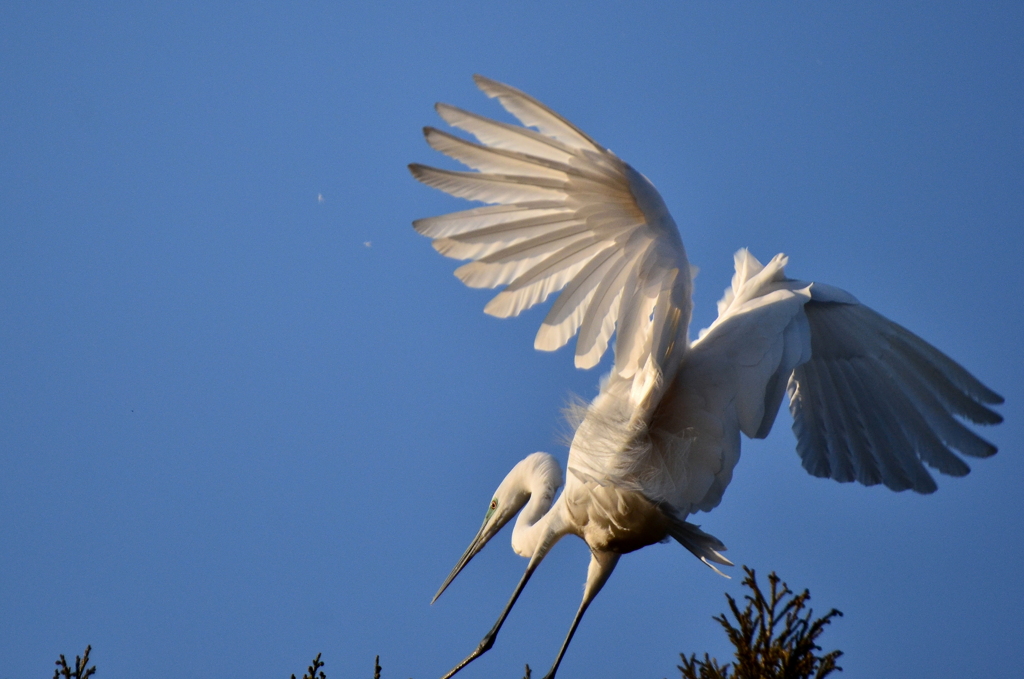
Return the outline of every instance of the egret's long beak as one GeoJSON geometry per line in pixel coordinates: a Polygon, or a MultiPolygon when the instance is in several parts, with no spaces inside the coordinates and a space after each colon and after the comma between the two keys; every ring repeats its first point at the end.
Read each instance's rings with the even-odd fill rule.
{"type": "Polygon", "coordinates": [[[447,577],[431,601],[431,605],[436,601],[461,571],[471,560],[486,544],[495,531],[487,531],[489,522],[485,521],[467,549],[461,557],[456,565],[447,577]]]}

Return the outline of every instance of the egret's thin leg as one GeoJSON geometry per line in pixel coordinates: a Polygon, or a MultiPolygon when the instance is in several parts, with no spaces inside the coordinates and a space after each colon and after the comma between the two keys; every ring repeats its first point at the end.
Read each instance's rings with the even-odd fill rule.
{"type": "Polygon", "coordinates": [[[614,569],[621,554],[609,552],[592,552],[592,557],[588,570],[588,576],[583,598],[566,637],[551,668],[543,679],[553,679],[571,640],[586,610],[603,586],[614,569]]]}
{"type": "Polygon", "coordinates": [[[474,651],[440,679],[449,679],[471,662],[480,656],[491,648],[501,627],[522,591],[541,559],[536,557],[531,559],[522,577],[496,623],[486,635],[474,651]]]}

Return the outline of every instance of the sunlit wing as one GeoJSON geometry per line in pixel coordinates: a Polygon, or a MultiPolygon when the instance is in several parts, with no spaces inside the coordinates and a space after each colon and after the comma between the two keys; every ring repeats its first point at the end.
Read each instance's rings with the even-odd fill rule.
{"type": "Polygon", "coordinates": [[[594,367],[605,353],[612,334],[616,333],[615,372],[628,379],[645,366],[665,367],[666,359],[681,355],[690,314],[691,275],[679,234],[660,196],[648,180],[559,115],[519,90],[476,75],[476,84],[528,127],[494,121],[442,103],[435,108],[446,122],[475,136],[479,144],[432,128],[425,128],[426,141],[434,148],[476,171],[451,171],[414,164],[409,167],[415,179],[452,195],[493,205],[415,221],[416,231],[433,239],[434,248],[447,257],[474,260],[454,272],[467,286],[482,288],[506,287],[484,307],[486,312],[497,317],[513,317],[560,291],[536,335],[535,348],[546,351],[557,350],[578,333],[574,363],[581,368],[594,367]]]}
{"type": "Polygon", "coordinates": [[[859,303],[854,297],[834,287],[786,279],[783,269],[785,258],[779,255],[764,267],[743,249],[736,256],[736,274],[719,307],[719,318],[690,347],[651,422],[651,434],[661,445],[653,445],[643,488],[652,498],[670,503],[681,512],[706,511],[717,505],[739,458],[740,432],[757,439],[768,435],[787,387],[800,457],[811,474],[872,485],[880,482],[895,490],[933,491],[936,486],[925,465],[950,475],[965,475],[969,467],[953,452],[982,457],[994,454],[995,448],[965,427],[956,416],[978,423],[996,423],[1002,419],[982,404],[1000,403],[1002,399],[934,347],[859,303]]]}

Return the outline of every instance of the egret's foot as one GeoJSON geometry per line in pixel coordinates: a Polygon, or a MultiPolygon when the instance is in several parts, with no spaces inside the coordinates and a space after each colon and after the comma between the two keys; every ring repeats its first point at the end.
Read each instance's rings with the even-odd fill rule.
{"type": "Polygon", "coordinates": [[[497,630],[492,629],[481,641],[477,648],[477,652],[481,654],[489,650],[493,647],[497,634],[497,630]]]}
{"type": "Polygon", "coordinates": [[[555,675],[557,671],[561,661],[561,657],[559,657],[553,665],[544,676],[543,679],[554,679],[555,675]]]}
{"type": "Polygon", "coordinates": [[[449,679],[474,660],[492,648],[497,635],[497,629],[492,629],[482,640],[478,646],[473,652],[440,679],[449,679]]]}

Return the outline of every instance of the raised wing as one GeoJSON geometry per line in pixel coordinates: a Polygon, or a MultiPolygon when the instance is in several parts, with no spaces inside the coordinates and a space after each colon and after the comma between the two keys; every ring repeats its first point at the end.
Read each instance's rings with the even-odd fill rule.
{"type": "Polygon", "coordinates": [[[997,448],[972,432],[954,416],[980,424],[997,424],[1003,418],[985,406],[1004,401],[954,361],[906,329],[831,288],[814,285],[812,299],[804,308],[811,330],[811,359],[795,369],[787,385],[802,464],[811,474],[844,482],[856,480],[866,485],[883,484],[894,490],[912,489],[923,494],[933,492],[937,486],[923,464],[949,475],[964,476],[970,469],[952,450],[971,457],[989,457],[997,448]]]}
{"type": "Polygon", "coordinates": [[[989,457],[997,450],[962,424],[956,416],[981,424],[997,424],[1002,418],[982,404],[1002,403],[1002,399],[937,349],[863,305],[846,292],[830,286],[790,280],[784,276],[785,257],[778,255],[764,268],[745,249],[736,254],[736,274],[719,307],[719,317],[690,348],[651,422],[650,435],[655,440],[641,476],[645,491],[654,499],[672,504],[680,513],[711,509],[718,504],[740,455],[740,431],[752,438],[764,438],[772,428],[784,391],[788,390],[799,452],[805,468],[814,475],[928,493],[937,488],[925,465],[958,477],[970,470],[952,450],[974,457],[989,457]]]}
{"type": "Polygon", "coordinates": [[[535,339],[535,348],[551,352],[565,345],[579,331],[574,360],[578,368],[594,367],[605,353],[611,335],[616,332],[615,373],[628,379],[648,367],[645,374],[656,375],[673,371],[685,345],[691,307],[691,279],[688,261],[675,225],[659,195],[647,179],[559,115],[519,90],[476,75],[476,84],[522,122],[540,131],[495,121],[441,103],[435,108],[446,122],[475,136],[479,144],[427,127],[424,136],[432,147],[477,171],[471,172],[450,171],[414,164],[409,169],[417,180],[458,197],[494,204],[414,222],[416,231],[433,239],[434,248],[447,257],[474,260],[456,270],[455,275],[470,287],[506,287],[485,306],[485,312],[498,317],[513,317],[560,291],[535,339]]]}

